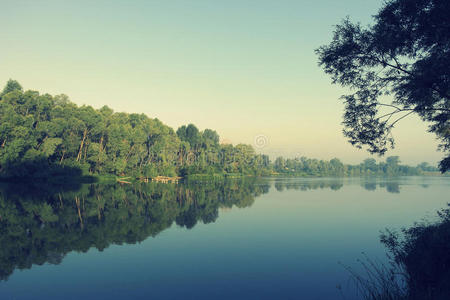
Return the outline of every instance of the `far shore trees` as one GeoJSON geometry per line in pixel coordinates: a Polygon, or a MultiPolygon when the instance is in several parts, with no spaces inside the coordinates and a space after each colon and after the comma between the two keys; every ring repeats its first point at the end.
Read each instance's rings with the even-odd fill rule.
{"type": "Polygon", "coordinates": [[[116,112],[105,106],[99,109],[88,106],[77,106],[64,95],[53,96],[32,91],[24,91],[17,81],[9,80],[0,97],[0,178],[21,178],[78,177],[82,175],[104,175],[127,176],[144,179],[160,175],[169,176],[188,176],[193,175],[216,176],[313,176],[418,175],[436,170],[425,163],[417,167],[401,166],[397,158],[390,158],[378,164],[374,161],[358,165],[345,165],[339,159],[324,160],[310,159],[305,157],[289,158],[277,158],[273,164],[267,155],[257,153],[251,145],[240,144],[236,145],[220,144],[217,132],[211,129],[199,130],[194,124],[184,125],[175,131],[157,119],[153,119],[143,114],[132,114],[116,112]]]}

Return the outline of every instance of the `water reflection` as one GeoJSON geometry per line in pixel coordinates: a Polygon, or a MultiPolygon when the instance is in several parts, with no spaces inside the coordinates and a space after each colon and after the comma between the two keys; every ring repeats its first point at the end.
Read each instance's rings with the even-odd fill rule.
{"type": "MultiPolygon", "coordinates": [[[[303,191],[321,189],[330,189],[334,191],[340,190],[344,185],[344,184],[356,180],[360,181],[361,186],[366,190],[370,191],[374,191],[378,188],[386,190],[389,193],[400,193],[400,187],[402,183],[401,179],[385,181],[375,178],[357,179],[329,178],[315,178],[301,179],[295,178],[290,180],[282,179],[275,180],[274,186],[277,191],[281,192],[285,190],[298,190],[303,191]]],[[[422,187],[426,188],[429,185],[423,184],[422,187]]]]}
{"type": "Polygon", "coordinates": [[[329,188],[329,189],[337,191],[343,187],[343,179],[335,178],[331,178],[329,179],[295,179],[291,180],[281,179],[275,180],[274,186],[276,190],[280,192],[286,190],[298,190],[303,191],[329,188]]]}
{"type": "Polygon", "coordinates": [[[102,251],[111,244],[134,243],[142,241],[150,236],[154,237],[174,223],[189,229],[194,227],[198,222],[207,223],[214,222],[218,217],[218,208],[247,207],[252,205],[256,196],[266,193],[269,189],[268,183],[255,184],[254,180],[230,181],[223,183],[168,185],[153,183],[132,185],[104,184],[85,185],[77,187],[46,186],[43,190],[35,187],[27,188],[15,185],[7,185],[0,188],[0,261],[0,279],[5,281],[16,269],[28,269],[34,264],[41,265],[45,263],[59,264],[68,252],[74,251],[87,252],[92,246],[102,251]]]}
{"type": "MultiPolygon", "coordinates": [[[[302,191],[321,189],[340,190],[346,181],[338,178],[298,179],[261,180],[251,179],[204,183],[186,183],[175,185],[168,184],[147,183],[131,185],[109,184],[99,184],[83,185],[77,184],[60,186],[44,185],[37,186],[8,184],[0,185],[0,272],[0,280],[5,280],[17,269],[29,269],[33,264],[40,265],[45,263],[58,264],[62,262],[66,254],[72,251],[85,252],[94,247],[101,251],[112,244],[134,243],[143,241],[150,236],[154,237],[174,224],[190,229],[200,222],[205,224],[215,222],[219,215],[219,208],[248,207],[254,203],[256,197],[269,192],[272,185],[277,191],[297,190],[302,191]]],[[[400,182],[395,181],[383,182],[367,180],[359,183],[365,189],[371,191],[381,188],[390,193],[400,193],[400,182]]]]}
{"type": "Polygon", "coordinates": [[[371,180],[367,180],[369,181],[364,181],[362,185],[363,186],[365,190],[371,191],[375,191],[377,188],[384,189],[388,192],[391,193],[400,193],[400,183],[396,181],[380,182],[373,181],[371,180]]]}

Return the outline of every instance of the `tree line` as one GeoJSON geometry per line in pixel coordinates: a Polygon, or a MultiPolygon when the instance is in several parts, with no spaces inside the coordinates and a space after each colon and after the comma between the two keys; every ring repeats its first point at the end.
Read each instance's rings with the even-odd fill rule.
{"type": "Polygon", "coordinates": [[[314,159],[310,159],[305,157],[290,159],[279,157],[274,161],[273,168],[277,173],[287,176],[397,176],[420,175],[435,172],[439,172],[437,168],[424,162],[414,167],[401,164],[398,156],[390,156],[383,162],[378,162],[372,158],[368,158],[359,164],[355,165],[344,164],[337,158],[331,159],[330,161],[314,159]]]}
{"type": "Polygon", "coordinates": [[[96,110],[90,106],[77,106],[65,95],[40,94],[32,90],[25,91],[17,81],[9,80],[0,95],[0,177],[26,177],[45,178],[52,176],[110,175],[152,178],[159,175],[168,176],[189,176],[195,174],[211,175],[215,174],[264,176],[279,175],[302,176],[418,175],[424,172],[433,172],[438,170],[424,163],[416,167],[400,165],[398,157],[390,157],[383,163],[378,163],[373,159],[368,159],[359,165],[345,165],[338,158],[329,161],[305,158],[287,159],[280,157],[272,162],[267,155],[256,153],[252,146],[244,144],[233,145],[220,143],[220,138],[216,131],[209,129],[201,131],[193,124],[182,126],[175,131],[157,119],[150,118],[144,114],[116,112],[106,106],[96,110]]]}

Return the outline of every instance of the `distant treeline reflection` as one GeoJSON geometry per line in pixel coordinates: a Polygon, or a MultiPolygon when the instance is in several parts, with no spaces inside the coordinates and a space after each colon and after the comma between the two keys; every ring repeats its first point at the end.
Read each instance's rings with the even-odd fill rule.
{"type": "Polygon", "coordinates": [[[305,191],[309,190],[322,189],[329,188],[333,190],[339,190],[343,185],[343,180],[337,179],[331,179],[329,180],[323,179],[319,180],[291,180],[293,181],[285,180],[276,180],[274,186],[276,190],[280,192],[286,190],[300,190],[305,191]]]}
{"type": "MultiPolygon", "coordinates": [[[[274,186],[276,190],[280,192],[286,190],[301,190],[303,191],[319,189],[330,189],[336,191],[342,188],[344,184],[344,180],[337,178],[329,178],[331,179],[309,180],[294,180],[290,181],[285,179],[281,180],[276,180],[274,186]]],[[[372,191],[376,190],[377,188],[384,189],[390,193],[400,193],[400,183],[396,181],[381,182],[373,181],[362,181],[361,185],[365,190],[372,191]]],[[[423,187],[427,187],[425,184],[423,187]]]]}

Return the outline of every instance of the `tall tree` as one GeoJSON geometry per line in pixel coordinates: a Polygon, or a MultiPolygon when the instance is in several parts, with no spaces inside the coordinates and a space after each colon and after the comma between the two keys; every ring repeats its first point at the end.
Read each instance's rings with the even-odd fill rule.
{"type": "Polygon", "coordinates": [[[22,86],[20,85],[18,81],[10,79],[7,83],[3,90],[0,94],[0,99],[5,95],[10,92],[13,91],[17,90],[22,92],[23,90],[22,86]]]}
{"type": "Polygon", "coordinates": [[[439,165],[442,173],[450,169],[450,15],[450,4],[448,0],[388,0],[374,17],[376,23],[365,28],[346,19],[336,27],[332,42],[317,49],[319,64],[331,77],[333,82],[349,88],[355,92],[342,97],[345,103],[344,126],[344,135],[349,138],[349,142],[359,148],[366,145],[371,153],[384,154],[389,147],[395,147],[391,131],[398,121],[412,114],[418,115],[421,119],[429,124],[429,131],[435,133],[441,142],[439,149],[446,153],[439,165]],[[384,95],[392,95],[391,101],[386,101],[384,95]]]}

